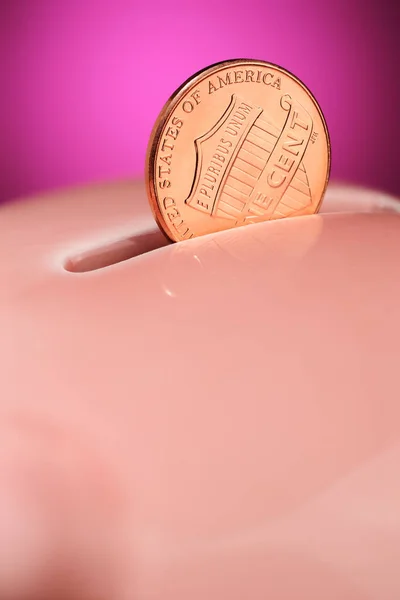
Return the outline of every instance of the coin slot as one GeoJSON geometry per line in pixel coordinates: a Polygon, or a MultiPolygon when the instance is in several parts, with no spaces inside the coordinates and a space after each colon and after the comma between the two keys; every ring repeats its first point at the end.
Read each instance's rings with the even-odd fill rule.
{"type": "Polygon", "coordinates": [[[165,246],[170,243],[160,231],[151,231],[117,241],[88,251],[70,258],[67,260],[64,266],[67,271],[74,273],[83,273],[97,270],[119,263],[165,246]]]}

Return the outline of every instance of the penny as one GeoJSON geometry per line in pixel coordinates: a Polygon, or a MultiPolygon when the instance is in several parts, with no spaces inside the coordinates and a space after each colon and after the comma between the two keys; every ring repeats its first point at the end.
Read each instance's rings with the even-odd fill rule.
{"type": "Polygon", "coordinates": [[[146,185],[153,213],[160,227],[171,240],[179,241],[214,232],[262,221],[312,214],[319,210],[328,181],[330,169],[330,141],[325,119],[315,98],[301,81],[283,68],[261,61],[240,59],[219,63],[209,67],[194,75],[181,86],[166,103],[159,116],[151,134],[146,158],[146,185]]]}

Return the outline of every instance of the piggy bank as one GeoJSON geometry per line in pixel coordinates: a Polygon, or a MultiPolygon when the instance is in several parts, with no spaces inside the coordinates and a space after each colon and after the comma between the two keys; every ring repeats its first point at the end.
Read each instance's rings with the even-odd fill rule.
{"type": "Polygon", "coordinates": [[[0,365],[0,598],[63,598],[133,600],[368,600],[397,600],[400,596],[400,385],[399,381],[400,299],[400,204],[386,195],[345,186],[330,186],[321,214],[252,225],[175,244],[169,243],[156,227],[148,207],[142,182],[123,182],[63,191],[8,203],[0,209],[0,365]]]}

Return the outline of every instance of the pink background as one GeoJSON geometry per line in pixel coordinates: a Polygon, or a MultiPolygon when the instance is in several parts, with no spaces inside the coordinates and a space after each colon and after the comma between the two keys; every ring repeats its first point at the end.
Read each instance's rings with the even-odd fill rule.
{"type": "Polygon", "coordinates": [[[288,0],[284,1],[204,0],[197,2],[69,0],[13,0],[0,5],[1,95],[2,109],[0,115],[1,151],[0,201],[39,190],[73,184],[142,174],[147,140],[161,106],[178,85],[194,72],[212,63],[229,58],[248,57],[264,59],[281,65],[294,72],[311,88],[322,106],[330,129],[333,151],[332,176],[400,193],[400,181],[398,161],[399,129],[398,40],[399,9],[396,2],[360,0],[337,0],[333,2],[288,0]]]}

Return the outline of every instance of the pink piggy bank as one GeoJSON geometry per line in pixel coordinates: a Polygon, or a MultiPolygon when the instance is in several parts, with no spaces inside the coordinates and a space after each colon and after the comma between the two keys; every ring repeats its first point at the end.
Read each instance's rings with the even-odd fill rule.
{"type": "Polygon", "coordinates": [[[169,245],[152,220],[141,182],[91,187],[9,203],[0,209],[0,365],[0,595],[1,599],[160,600],[398,600],[400,596],[399,558],[400,554],[400,230],[399,203],[384,195],[342,186],[329,187],[322,214],[254,225],[169,245]]]}

